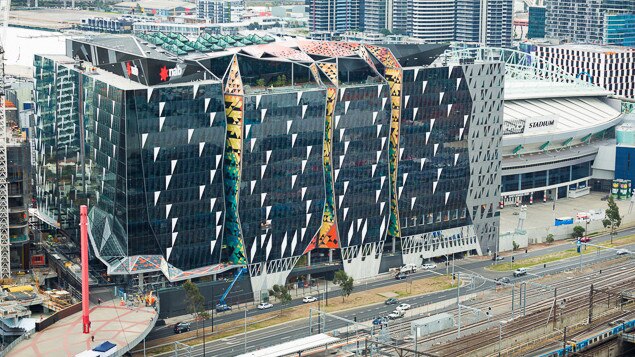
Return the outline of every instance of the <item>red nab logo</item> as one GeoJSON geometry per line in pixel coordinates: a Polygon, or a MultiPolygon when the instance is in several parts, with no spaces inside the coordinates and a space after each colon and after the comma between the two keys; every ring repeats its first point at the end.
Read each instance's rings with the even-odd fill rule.
{"type": "Polygon", "coordinates": [[[183,70],[182,68],[177,66],[168,70],[166,66],[163,66],[160,70],[159,74],[161,82],[162,81],[166,81],[170,78],[175,77],[179,77],[183,75],[183,70]]]}
{"type": "Polygon", "coordinates": [[[126,63],[126,68],[128,76],[129,77],[132,75],[139,77],[139,72],[137,67],[132,65],[131,61],[126,63]]]}
{"type": "Polygon", "coordinates": [[[159,76],[160,74],[160,80],[163,81],[167,81],[168,77],[168,71],[166,66],[163,66],[160,71],[159,76]]]}

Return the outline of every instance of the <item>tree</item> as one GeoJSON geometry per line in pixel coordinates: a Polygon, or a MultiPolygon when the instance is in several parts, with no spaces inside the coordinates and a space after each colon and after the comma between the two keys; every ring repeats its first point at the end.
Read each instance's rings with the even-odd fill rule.
{"type": "Polygon", "coordinates": [[[260,78],[255,82],[256,86],[264,87],[265,85],[266,84],[264,79],[262,78],[260,78]]]}
{"type": "Polygon", "coordinates": [[[269,295],[274,297],[283,304],[284,304],[292,300],[291,294],[289,292],[287,287],[283,285],[279,285],[275,284],[269,291],[269,295]]]}
{"type": "Polygon", "coordinates": [[[519,244],[514,241],[512,243],[513,247],[513,251],[514,251],[518,250],[520,246],[519,245],[519,244]]]}
{"type": "Polygon", "coordinates": [[[381,34],[385,36],[390,35],[391,35],[391,31],[387,29],[382,29],[380,32],[381,34]]]}
{"type": "Polygon", "coordinates": [[[572,237],[575,239],[578,239],[584,236],[585,230],[586,229],[581,226],[575,226],[573,229],[572,237]]]}
{"type": "Polygon", "coordinates": [[[621,218],[619,208],[611,195],[609,195],[607,205],[608,203],[608,208],[605,212],[605,218],[603,221],[603,225],[605,228],[610,227],[611,229],[610,238],[611,236],[611,245],[613,242],[613,237],[617,228],[621,225],[621,218]]]}
{"type": "Polygon", "coordinates": [[[345,271],[340,270],[335,273],[334,278],[332,282],[339,285],[342,291],[342,296],[343,300],[351,294],[353,290],[354,286],[354,282],[353,278],[348,276],[345,271]]]}
{"type": "Polygon", "coordinates": [[[201,293],[197,285],[196,285],[189,280],[182,285],[184,290],[186,294],[187,312],[193,315],[193,316],[197,322],[197,338],[198,336],[198,324],[200,320],[204,320],[209,318],[209,314],[205,310],[205,298],[201,293]]]}
{"type": "Polygon", "coordinates": [[[548,234],[546,238],[546,243],[551,244],[554,242],[554,235],[552,234],[548,234]]]}

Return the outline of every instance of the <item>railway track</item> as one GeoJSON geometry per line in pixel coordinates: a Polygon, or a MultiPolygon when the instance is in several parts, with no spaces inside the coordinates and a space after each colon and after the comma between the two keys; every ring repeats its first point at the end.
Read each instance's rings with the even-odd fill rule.
{"type": "MultiPolygon", "coordinates": [[[[492,344],[493,339],[498,340],[498,328],[492,329],[498,323],[487,320],[482,320],[462,326],[463,338],[457,340],[452,336],[456,334],[456,330],[447,331],[420,338],[418,342],[419,347],[434,345],[425,351],[442,356],[457,356],[464,352],[464,346],[473,346],[472,351],[492,344]],[[451,343],[432,344],[438,340],[453,341],[451,343]]],[[[554,277],[548,278],[542,283],[557,288],[558,294],[557,298],[572,301],[588,295],[589,287],[592,279],[596,288],[608,288],[617,293],[627,286],[635,286],[635,279],[629,273],[635,266],[635,262],[626,261],[621,268],[607,271],[600,276],[584,274],[564,279],[554,277]]],[[[508,338],[538,327],[544,327],[549,319],[553,320],[552,310],[553,302],[553,292],[545,289],[530,289],[528,285],[527,298],[526,317],[518,319],[520,311],[516,313],[516,318],[506,326],[504,336],[508,338]],[[540,300],[531,304],[530,301],[537,299],[540,300]]],[[[493,311],[502,307],[508,307],[511,303],[509,288],[505,288],[505,295],[490,300],[475,302],[471,306],[486,311],[488,307],[492,307],[493,311]]],[[[391,328],[391,337],[398,339],[410,333],[410,322],[421,317],[417,316],[406,319],[391,328]]],[[[588,309],[588,304],[570,304],[561,312],[565,315],[588,309]]],[[[511,311],[496,315],[497,320],[511,319],[511,311]]],[[[414,348],[414,343],[405,341],[402,345],[406,348],[414,348]]],[[[456,307],[447,312],[456,314],[458,311],[456,307]]]]}

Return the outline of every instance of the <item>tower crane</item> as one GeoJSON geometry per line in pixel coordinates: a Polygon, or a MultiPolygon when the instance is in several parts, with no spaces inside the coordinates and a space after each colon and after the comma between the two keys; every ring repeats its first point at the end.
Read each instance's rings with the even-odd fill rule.
{"type": "Polygon", "coordinates": [[[7,142],[5,94],[5,50],[7,39],[8,16],[10,7],[10,0],[0,0],[0,80],[0,279],[11,279],[10,256],[9,225],[9,219],[7,169],[7,142]]]}

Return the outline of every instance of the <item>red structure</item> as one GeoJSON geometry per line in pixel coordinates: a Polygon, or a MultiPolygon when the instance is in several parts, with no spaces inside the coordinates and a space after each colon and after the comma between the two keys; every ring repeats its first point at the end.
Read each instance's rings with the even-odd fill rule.
{"type": "Polygon", "coordinates": [[[88,247],[87,224],[87,206],[83,204],[80,208],[80,223],[81,255],[82,277],[82,311],[83,333],[88,335],[90,332],[89,303],[89,287],[88,264],[88,247]]]}

